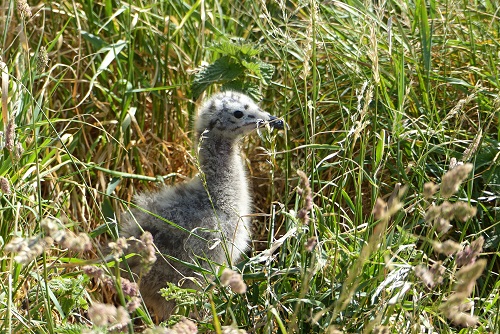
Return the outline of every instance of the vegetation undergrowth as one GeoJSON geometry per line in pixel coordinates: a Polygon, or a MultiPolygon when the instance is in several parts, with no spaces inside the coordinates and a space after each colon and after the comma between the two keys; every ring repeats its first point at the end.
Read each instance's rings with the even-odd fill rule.
{"type": "MultiPolygon", "coordinates": [[[[82,333],[112,332],[201,333],[495,333],[500,332],[499,279],[500,217],[499,43],[500,22],[495,1],[283,1],[247,1],[239,3],[211,1],[68,1],[31,3],[22,0],[0,2],[1,139],[0,176],[0,333],[82,333]],[[198,101],[221,88],[241,89],[260,101],[261,107],[286,120],[286,131],[271,134],[264,131],[241,142],[252,183],[255,210],[252,251],[234,268],[213,269],[214,281],[199,292],[171,285],[161,293],[178,302],[177,311],[167,324],[158,325],[143,305],[134,282],[125,279],[116,265],[125,246],[117,236],[117,223],[136,192],[184,181],[196,173],[192,126],[198,101]],[[110,257],[103,253],[102,244],[113,251],[110,257]]],[[[141,241],[153,262],[151,238],[146,235],[141,241]]]]}

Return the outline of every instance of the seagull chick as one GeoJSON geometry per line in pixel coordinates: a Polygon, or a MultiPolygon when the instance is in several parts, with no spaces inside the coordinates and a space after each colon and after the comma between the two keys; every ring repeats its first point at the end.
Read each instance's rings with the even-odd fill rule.
{"type": "MultiPolygon", "coordinates": [[[[150,231],[160,254],[167,255],[180,261],[166,261],[165,257],[160,255],[150,271],[140,281],[140,291],[146,304],[159,319],[166,319],[171,313],[175,305],[161,297],[159,290],[167,286],[167,281],[186,287],[193,287],[192,281],[182,279],[194,276],[194,271],[181,263],[197,263],[206,268],[223,264],[232,265],[248,249],[250,240],[250,226],[251,200],[246,172],[240,154],[239,139],[260,127],[268,125],[273,128],[284,129],[284,122],[264,111],[250,98],[244,94],[232,91],[225,91],[212,96],[201,107],[195,126],[198,143],[200,173],[191,180],[172,187],[166,187],[158,192],[150,192],[139,194],[135,198],[138,207],[144,210],[132,210],[132,214],[126,216],[120,227],[120,236],[139,238],[143,231],[150,231]]],[[[133,272],[137,271],[132,259],[129,263],[133,272]]]]}

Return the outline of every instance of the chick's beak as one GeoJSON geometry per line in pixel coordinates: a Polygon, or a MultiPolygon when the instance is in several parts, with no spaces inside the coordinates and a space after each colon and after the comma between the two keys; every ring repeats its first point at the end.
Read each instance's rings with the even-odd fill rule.
{"type": "Polygon", "coordinates": [[[284,129],[284,122],[283,120],[271,115],[269,116],[269,120],[268,122],[271,127],[275,129],[284,129]]]}

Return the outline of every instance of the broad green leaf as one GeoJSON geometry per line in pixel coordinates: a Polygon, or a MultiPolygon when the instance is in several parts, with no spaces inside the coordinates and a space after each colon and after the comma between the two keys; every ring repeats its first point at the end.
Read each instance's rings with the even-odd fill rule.
{"type": "Polygon", "coordinates": [[[221,83],[233,80],[244,72],[244,68],[242,65],[233,63],[231,62],[229,57],[225,56],[220,58],[213,63],[204,68],[196,74],[193,83],[192,87],[193,91],[193,97],[196,98],[213,83],[221,83]]]}

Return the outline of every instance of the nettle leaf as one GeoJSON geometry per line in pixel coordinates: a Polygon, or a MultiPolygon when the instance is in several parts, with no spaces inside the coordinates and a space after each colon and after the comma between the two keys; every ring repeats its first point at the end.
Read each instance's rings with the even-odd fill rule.
{"type": "Polygon", "coordinates": [[[260,51],[260,49],[255,47],[250,43],[246,43],[239,41],[232,42],[228,40],[224,40],[217,42],[213,43],[210,47],[211,50],[218,52],[224,55],[232,56],[238,58],[245,57],[252,57],[257,55],[260,51]]]}
{"type": "Polygon", "coordinates": [[[242,60],[242,65],[249,70],[260,79],[262,80],[265,85],[271,84],[270,83],[275,69],[273,65],[265,63],[261,61],[257,60],[254,62],[248,62],[244,60],[242,60]]]}
{"type": "Polygon", "coordinates": [[[274,73],[274,66],[270,64],[268,64],[258,60],[250,62],[248,62],[244,60],[242,60],[242,64],[245,68],[249,70],[260,79],[264,82],[265,85],[268,85],[270,82],[274,73]]]}
{"type": "Polygon", "coordinates": [[[250,82],[243,82],[240,80],[236,80],[225,83],[220,89],[224,91],[228,90],[232,90],[242,92],[246,94],[256,101],[260,101],[263,97],[261,93],[258,85],[250,82]]]}
{"type": "Polygon", "coordinates": [[[259,48],[250,43],[245,43],[241,40],[222,40],[211,45],[210,49],[223,55],[223,56],[211,64],[203,68],[196,74],[192,85],[193,97],[196,99],[211,85],[215,83],[222,84],[222,89],[232,89],[244,92],[259,100],[262,97],[259,90],[259,84],[244,83],[245,79],[253,79],[254,82],[256,78],[265,85],[270,84],[274,71],[274,65],[267,64],[255,57],[260,52],[259,48]],[[252,77],[248,77],[249,73],[252,77]]]}
{"type": "Polygon", "coordinates": [[[217,52],[224,55],[233,56],[237,56],[238,54],[238,50],[235,46],[235,45],[226,41],[221,41],[223,42],[217,42],[213,44],[208,48],[211,50],[217,52]]]}
{"type": "Polygon", "coordinates": [[[259,48],[255,48],[252,44],[248,43],[243,44],[239,45],[239,49],[242,54],[251,57],[253,57],[259,54],[260,53],[260,49],[259,48]]]}
{"type": "Polygon", "coordinates": [[[275,69],[274,65],[270,64],[264,62],[259,60],[258,62],[261,75],[261,78],[267,86],[271,81],[274,74],[275,69]]]}
{"type": "Polygon", "coordinates": [[[81,334],[84,328],[84,326],[79,324],[61,324],[54,328],[54,332],[60,334],[81,334]]]}
{"type": "Polygon", "coordinates": [[[233,63],[228,55],[220,58],[213,63],[201,69],[195,76],[192,87],[193,92],[193,96],[195,99],[200,95],[213,83],[222,83],[233,80],[243,73],[245,68],[240,64],[233,63]]]}
{"type": "Polygon", "coordinates": [[[260,77],[261,77],[260,69],[259,64],[256,63],[251,61],[242,60],[241,63],[245,68],[249,70],[254,74],[260,77]]]}

